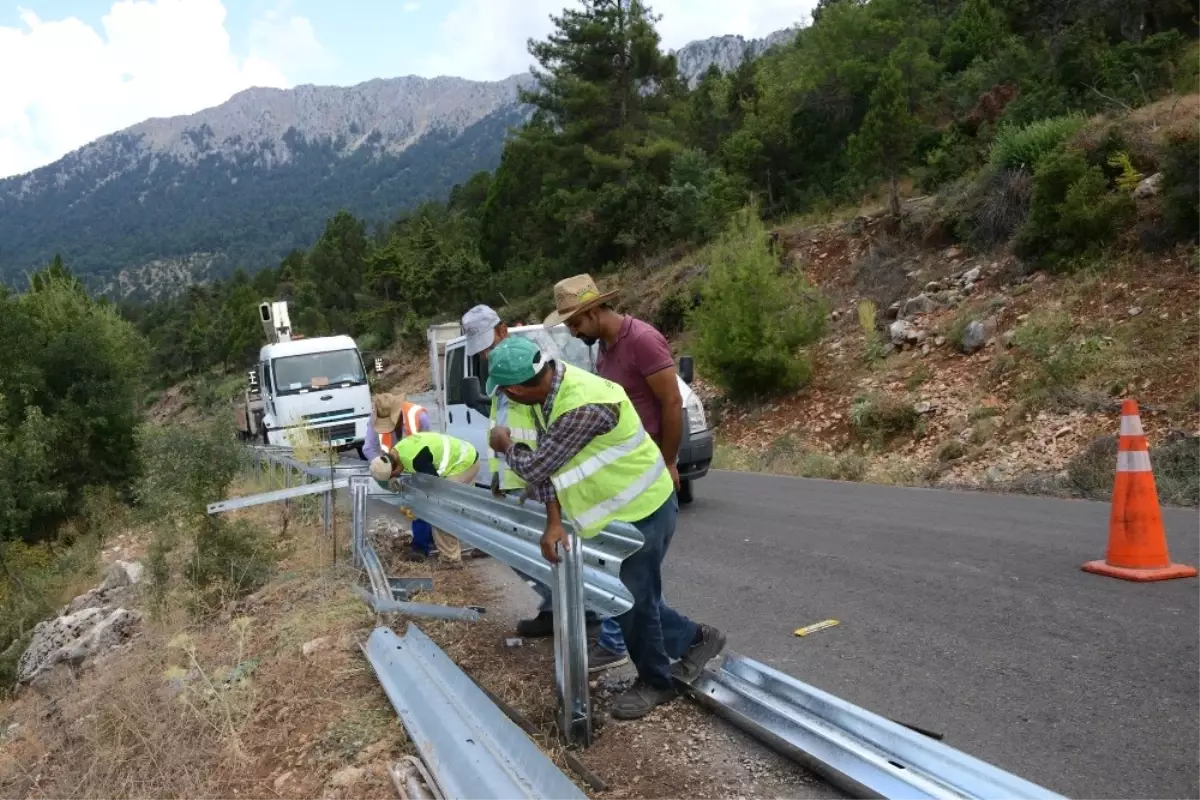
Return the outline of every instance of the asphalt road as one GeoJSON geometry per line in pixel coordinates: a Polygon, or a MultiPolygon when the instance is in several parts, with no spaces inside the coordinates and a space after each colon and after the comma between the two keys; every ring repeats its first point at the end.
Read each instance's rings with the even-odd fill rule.
{"type": "MultiPolygon", "coordinates": [[[[673,607],[728,632],[729,646],[877,713],[944,733],[948,744],[1071,797],[1200,797],[1200,703],[1200,593],[1196,578],[1141,585],[1083,573],[1081,563],[1104,555],[1109,507],[1101,503],[886,487],[715,471],[696,485],[696,501],[683,512],[666,564],[666,597],[673,607]],[[831,617],[842,624],[801,639],[792,635],[794,628],[831,617]]],[[[1196,565],[1200,556],[1200,524],[1195,510],[1164,511],[1173,560],[1196,565]]]]}

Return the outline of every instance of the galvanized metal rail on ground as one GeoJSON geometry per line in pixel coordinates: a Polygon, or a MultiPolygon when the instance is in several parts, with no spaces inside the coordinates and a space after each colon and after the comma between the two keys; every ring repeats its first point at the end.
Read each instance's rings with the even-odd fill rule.
{"type": "Polygon", "coordinates": [[[525,733],[504,714],[445,653],[415,625],[411,623],[403,639],[387,628],[377,628],[370,636],[364,650],[385,691],[445,798],[530,798],[581,799],[586,797],[525,733]]]}
{"type": "Polygon", "coordinates": [[[969,798],[992,799],[1057,798],[1061,796],[800,681],[745,656],[729,652],[718,670],[707,669],[686,688],[701,703],[793,760],[798,761],[856,797],[909,798],[969,798]]]}

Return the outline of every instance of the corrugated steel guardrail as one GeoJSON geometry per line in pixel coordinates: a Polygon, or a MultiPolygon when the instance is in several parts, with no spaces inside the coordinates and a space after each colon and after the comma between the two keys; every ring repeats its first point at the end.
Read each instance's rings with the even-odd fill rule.
{"type": "Polygon", "coordinates": [[[1057,794],[957,750],[739,654],[729,652],[718,670],[707,669],[687,688],[695,699],[793,760],[798,761],[856,797],[911,798],[976,798],[994,800],[1025,798],[1061,798],[1057,794]]]}
{"type": "Polygon", "coordinates": [[[363,650],[422,758],[446,798],[492,798],[508,800],[515,798],[553,798],[560,800],[586,797],[580,789],[545,755],[427,635],[411,623],[403,639],[387,628],[375,628],[363,650]]]}
{"type": "MultiPolygon", "coordinates": [[[[545,515],[539,504],[519,505],[511,499],[496,499],[488,491],[422,475],[404,475],[402,493],[373,495],[374,499],[393,505],[412,508],[414,514],[547,586],[556,586],[551,566],[542,556],[539,543],[545,524],[545,515]]],[[[585,606],[603,616],[617,616],[632,608],[633,598],[619,577],[622,561],[641,548],[645,540],[635,527],[626,523],[614,523],[592,538],[581,540],[583,596],[585,606]]]]}

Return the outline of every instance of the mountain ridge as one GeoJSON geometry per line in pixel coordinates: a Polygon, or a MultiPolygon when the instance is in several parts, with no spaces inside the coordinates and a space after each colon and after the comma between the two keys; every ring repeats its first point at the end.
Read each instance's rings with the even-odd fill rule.
{"type": "MultiPolygon", "coordinates": [[[[0,282],[14,283],[58,253],[93,290],[121,297],[159,296],[245,268],[251,271],[277,263],[290,249],[312,245],[327,218],[341,208],[378,223],[423,201],[444,199],[453,185],[497,165],[508,130],[526,121],[531,110],[518,102],[519,90],[533,85],[534,77],[525,71],[497,81],[474,81],[453,76],[375,78],[347,87],[305,83],[288,89],[253,87],[238,92],[223,103],[186,115],[151,118],[87,143],[54,162],[24,174],[0,179],[0,282]]],[[[758,40],[725,35],[689,43],[675,52],[681,75],[692,86],[713,63],[725,70],[795,35],[789,28],[758,40]]]]}

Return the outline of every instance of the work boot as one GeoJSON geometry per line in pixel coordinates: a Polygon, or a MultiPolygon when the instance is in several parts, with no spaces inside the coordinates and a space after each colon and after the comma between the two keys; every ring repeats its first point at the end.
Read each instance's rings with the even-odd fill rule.
{"type": "Polygon", "coordinates": [[[611,717],[618,720],[632,720],[641,718],[645,716],[658,706],[670,702],[676,698],[677,694],[674,688],[658,688],[645,683],[639,679],[627,690],[614,700],[610,710],[611,717]]]}
{"type": "Polygon", "coordinates": [[[616,653],[595,643],[588,648],[587,659],[588,673],[593,674],[628,663],[629,659],[627,652],[616,653]]]}
{"type": "Polygon", "coordinates": [[[517,623],[516,632],[519,636],[527,638],[539,638],[552,636],[554,632],[554,619],[551,611],[547,610],[539,612],[534,618],[521,620],[517,623]]]}
{"type": "MultiPolygon", "coordinates": [[[[519,636],[530,638],[540,638],[552,636],[554,632],[554,620],[552,610],[541,611],[533,618],[521,620],[517,624],[516,631],[519,636]]],[[[589,611],[585,617],[585,625],[589,632],[601,624],[601,620],[589,611]]]]}
{"type": "Polygon", "coordinates": [[[689,683],[698,678],[707,663],[721,653],[726,643],[726,636],[719,630],[709,625],[698,624],[697,639],[678,662],[671,667],[672,673],[676,678],[689,683]]]}

